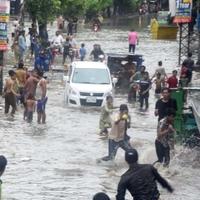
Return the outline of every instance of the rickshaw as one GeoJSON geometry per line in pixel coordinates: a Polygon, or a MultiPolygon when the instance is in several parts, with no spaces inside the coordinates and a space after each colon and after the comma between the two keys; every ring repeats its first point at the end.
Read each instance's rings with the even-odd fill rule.
{"type": "Polygon", "coordinates": [[[129,71],[126,67],[126,66],[128,62],[135,65],[135,71],[139,71],[141,66],[142,66],[144,60],[142,55],[132,54],[117,54],[109,53],[111,54],[107,54],[107,64],[110,70],[112,77],[117,79],[117,81],[115,85],[116,87],[117,88],[127,92],[129,87],[129,71]]]}

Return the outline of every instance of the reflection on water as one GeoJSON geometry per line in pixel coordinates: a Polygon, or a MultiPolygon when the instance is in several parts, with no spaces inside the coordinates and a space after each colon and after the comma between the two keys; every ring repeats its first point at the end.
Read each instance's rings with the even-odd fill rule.
{"type": "Polygon", "coordinates": [[[130,30],[128,29],[133,28],[138,31],[139,31],[148,26],[149,26],[151,18],[155,16],[151,15],[142,15],[140,16],[136,16],[128,18],[120,18],[118,17],[108,21],[103,24],[103,28],[105,25],[107,29],[108,27],[112,28],[123,29],[123,30],[125,29],[130,30]]]}
{"type": "MultiPolygon", "coordinates": [[[[36,113],[32,124],[25,123],[22,118],[22,110],[20,109],[14,119],[4,116],[1,110],[0,129],[0,136],[1,142],[0,149],[1,153],[8,157],[9,165],[3,178],[4,182],[3,191],[4,199],[27,200],[39,200],[43,199],[47,200],[64,200],[69,199],[74,200],[81,199],[85,200],[92,199],[93,193],[101,191],[105,191],[114,199],[116,192],[116,188],[121,174],[128,168],[124,160],[124,152],[119,150],[115,161],[106,163],[97,163],[97,159],[107,154],[107,140],[99,140],[98,129],[98,123],[100,112],[97,110],[75,109],[65,106],[63,94],[64,88],[60,80],[50,82],[49,99],[47,106],[47,125],[36,125],[36,113]]],[[[162,193],[162,199],[167,200],[177,199],[198,200],[200,195],[199,176],[199,169],[193,166],[195,162],[199,163],[199,159],[194,150],[190,151],[185,149],[177,148],[175,156],[169,169],[165,169],[159,168],[159,170],[171,183],[176,189],[174,194],[172,195],[161,189],[162,193]]],[[[149,115],[140,115],[137,113],[138,105],[129,105],[130,111],[132,118],[132,126],[128,133],[132,138],[132,143],[138,150],[140,154],[140,162],[145,163],[152,163],[156,159],[154,147],[154,141],[156,134],[157,119],[153,116],[155,101],[153,90],[151,93],[149,115]]],[[[177,55],[177,43],[174,41],[157,41],[150,39],[148,30],[146,29],[138,29],[140,38],[140,45],[137,47],[136,52],[144,55],[145,63],[150,74],[153,74],[158,60],[163,60],[164,65],[169,74],[176,65],[177,55]]],[[[82,32],[77,34],[77,39],[79,43],[84,42],[89,53],[94,43],[99,43],[105,52],[122,53],[126,53],[128,48],[127,38],[128,28],[121,26],[108,29],[103,29],[98,33],[94,33],[87,29],[83,29],[82,32]]],[[[127,103],[126,96],[122,95],[116,95],[115,102],[118,107],[121,103],[127,103]]],[[[129,195],[127,198],[131,199],[129,195]]]]}

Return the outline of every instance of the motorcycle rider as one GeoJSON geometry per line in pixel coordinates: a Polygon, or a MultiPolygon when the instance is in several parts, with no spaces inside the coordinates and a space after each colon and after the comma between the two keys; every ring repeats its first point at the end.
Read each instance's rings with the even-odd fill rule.
{"type": "Polygon", "coordinates": [[[93,21],[92,28],[94,32],[96,32],[100,30],[101,28],[101,22],[98,17],[98,16],[94,18],[93,21]]]}
{"type": "Polygon", "coordinates": [[[90,56],[91,57],[93,61],[99,61],[99,56],[101,55],[105,56],[104,52],[102,50],[100,45],[96,44],[93,45],[93,50],[91,51],[90,56]]]}

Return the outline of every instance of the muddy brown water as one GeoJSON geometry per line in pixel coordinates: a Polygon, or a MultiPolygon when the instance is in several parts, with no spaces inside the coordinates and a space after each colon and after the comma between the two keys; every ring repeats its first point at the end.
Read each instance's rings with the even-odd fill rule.
{"type": "MultiPolygon", "coordinates": [[[[99,139],[98,130],[98,122],[101,111],[94,109],[76,109],[68,107],[64,101],[64,86],[61,82],[62,75],[55,76],[49,83],[48,95],[49,99],[47,105],[47,123],[39,126],[36,122],[36,113],[32,124],[28,124],[22,120],[22,108],[20,108],[14,119],[3,115],[3,110],[0,111],[0,154],[4,154],[8,159],[8,166],[5,173],[2,178],[3,182],[3,199],[8,200],[64,200],[68,199],[75,200],[81,199],[88,200],[97,192],[102,191],[106,192],[114,199],[118,182],[121,174],[128,168],[124,160],[124,154],[123,150],[119,150],[114,162],[104,163],[97,163],[97,159],[107,154],[107,141],[99,139]]],[[[168,179],[175,189],[174,195],[171,195],[161,188],[161,200],[198,200],[200,195],[199,158],[197,151],[185,149],[177,145],[177,147],[169,169],[158,168],[161,174],[168,179]]],[[[136,53],[143,54],[148,71],[153,74],[159,60],[162,60],[168,74],[176,67],[177,63],[178,44],[177,41],[159,41],[151,39],[147,25],[148,19],[144,18],[140,21],[134,17],[132,24],[139,31],[140,43],[136,49],[136,53]]],[[[132,126],[128,133],[132,138],[132,142],[135,148],[139,151],[141,163],[152,163],[156,160],[154,145],[157,121],[153,114],[155,102],[154,92],[152,88],[150,99],[150,107],[148,115],[138,115],[138,105],[129,105],[130,112],[132,119],[132,126]]],[[[128,48],[127,39],[127,34],[130,27],[125,26],[126,20],[118,26],[112,25],[102,28],[102,32],[94,33],[88,28],[80,28],[76,38],[79,44],[85,42],[88,55],[94,43],[100,43],[103,50],[107,53],[126,53],[128,48]]],[[[127,95],[115,94],[115,105],[118,106],[122,103],[127,103],[127,95]]],[[[132,198],[127,193],[127,200],[132,198]]]]}

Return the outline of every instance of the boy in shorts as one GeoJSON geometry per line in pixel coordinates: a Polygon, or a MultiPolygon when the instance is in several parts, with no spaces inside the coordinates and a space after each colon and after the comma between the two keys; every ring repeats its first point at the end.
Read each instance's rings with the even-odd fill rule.
{"type": "Polygon", "coordinates": [[[26,112],[27,122],[31,123],[33,119],[33,113],[35,110],[36,104],[34,96],[31,94],[30,93],[26,101],[26,110],[27,114],[26,112]]]}

